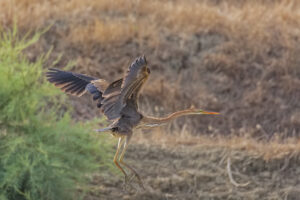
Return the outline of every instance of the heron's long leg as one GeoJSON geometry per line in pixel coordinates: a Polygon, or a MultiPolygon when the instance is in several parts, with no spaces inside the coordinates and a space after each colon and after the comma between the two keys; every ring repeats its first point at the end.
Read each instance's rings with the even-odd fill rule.
{"type": "Polygon", "coordinates": [[[127,179],[127,175],[123,168],[122,168],[118,162],[118,157],[119,151],[124,141],[124,137],[120,137],[118,142],[117,149],[116,153],[115,154],[113,162],[114,162],[116,166],[120,169],[125,176],[125,179],[127,179]]]}
{"type": "Polygon", "coordinates": [[[143,185],[142,181],[139,175],[133,168],[123,161],[124,155],[127,149],[131,136],[131,135],[127,136],[126,137],[123,149],[120,156],[120,160],[119,160],[121,164],[122,164],[132,172],[137,178],[141,187],[144,189],[145,189],[143,185]]]}

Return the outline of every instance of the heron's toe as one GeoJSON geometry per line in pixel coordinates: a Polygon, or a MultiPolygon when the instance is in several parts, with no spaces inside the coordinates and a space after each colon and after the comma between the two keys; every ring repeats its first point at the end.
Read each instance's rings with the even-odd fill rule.
{"type": "Polygon", "coordinates": [[[133,188],[132,183],[131,185],[132,177],[129,177],[127,174],[124,178],[123,190],[126,191],[131,190],[129,189],[133,188]]]}
{"type": "Polygon", "coordinates": [[[141,178],[140,177],[138,173],[134,173],[134,176],[133,174],[132,178],[135,177],[136,177],[137,180],[140,187],[144,190],[145,190],[145,188],[141,178]]]}

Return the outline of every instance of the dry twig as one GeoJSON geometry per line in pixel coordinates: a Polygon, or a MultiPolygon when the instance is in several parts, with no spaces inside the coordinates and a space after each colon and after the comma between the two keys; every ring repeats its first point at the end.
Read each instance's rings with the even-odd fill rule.
{"type": "Polygon", "coordinates": [[[231,170],[231,161],[229,156],[227,159],[227,171],[230,181],[234,186],[239,187],[243,187],[247,186],[250,182],[245,183],[241,184],[237,183],[233,178],[231,170]]]}

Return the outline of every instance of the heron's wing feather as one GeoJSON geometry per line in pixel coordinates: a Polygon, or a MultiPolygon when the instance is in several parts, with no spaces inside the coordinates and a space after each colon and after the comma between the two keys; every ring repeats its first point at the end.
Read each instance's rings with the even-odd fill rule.
{"type": "MultiPolygon", "coordinates": [[[[134,62],[133,62],[127,73],[127,76],[125,77],[129,78],[132,77],[132,74],[130,74],[131,68],[132,66],[134,71],[135,70],[142,68],[140,67],[144,67],[145,69],[145,70],[142,76],[138,77],[137,76],[137,81],[134,83],[132,83],[133,92],[132,93],[128,92],[128,94],[124,97],[126,97],[126,101],[130,106],[134,106],[137,111],[138,109],[138,102],[139,94],[144,84],[147,80],[149,75],[149,71],[147,71],[147,62],[145,56],[139,58],[134,62]]],[[[124,81],[124,89],[126,84],[124,81]]],[[[133,74],[135,75],[134,72],[133,74]]]]}
{"type": "Polygon", "coordinates": [[[84,94],[87,90],[93,97],[93,100],[97,100],[100,102],[96,105],[101,108],[101,102],[103,99],[102,95],[103,91],[103,89],[107,84],[106,80],[100,79],[99,79],[85,75],[72,72],[69,72],[58,69],[50,68],[48,72],[46,74],[48,81],[52,83],[63,91],[69,94],[71,94],[76,96],[80,96],[84,94]]]}
{"type": "Polygon", "coordinates": [[[96,80],[96,78],[90,77],[85,75],[74,73],[52,68],[50,68],[48,72],[46,74],[48,81],[52,83],[63,91],[70,94],[77,96],[80,96],[86,92],[86,87],[92,80],[96,80]]]}
{"type": "Polygon", "coordinates": [[[127,102],[130,102],[130,105],[133,105],[137,111],[138,109],[138,102],[139,94],[143,85],[143,83],[139,85],[130,97],[131,98],[127,99],[127,102]]]}
{"type": "Polygon", "coordinates": [[[121,113],[122,109],[126,106],[128,100],[130,101],[134,101],[134,104],[137,105],[136,103],[139,91],[146,80],[148,76],[146,65],[146,59],[144,56],[136,59],[131,65],[125,75],[123,80],[118,80],[117,85],[119,86],[121,82],[120,90],[114,91],[109,94],[105,95],[104,99],[101,103],[103,104],[102,111],[107,116],[109,120],[113,120],[121,117],[121,113]]]}
{"type": "Polygon", "coordinates": [[[102,79],[98,79],[96,80],[92,80],[91,82],[97,89],[103,93],[109,85],[109,84],[106,80],[102,79]]]}
{"type": "Polygon", "coordinates": [[[121,91],[121,87],[123,80],[124,79],[119,79],[115,81],[108,85],[108,86],[103,93],[103,95],[104,97],[116,92],[120,92],[121,91]]]}
{"type": "Polygon", "coordinates": [[[147,65],[146,67],[147,63],[145,56],[143,56],[138,58],[130,65],[124,77],[124,79],[121,87],[121,91],[123,98],[123,100],[125,100],[131,96],[135,91],[138,87],[141,81],[148,77],[145,77],[146,73],[142,73],[142,69],[145,69],[146,71],[147,65]]]}

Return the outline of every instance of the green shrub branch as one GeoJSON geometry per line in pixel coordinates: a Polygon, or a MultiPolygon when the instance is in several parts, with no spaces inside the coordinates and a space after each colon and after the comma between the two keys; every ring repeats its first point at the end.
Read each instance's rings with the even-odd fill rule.
{"type": "Polygon", "coordinates": [[[31,37],[19,38],[17,32],[16,28],[10,32],[6,32],[2,31],[0,35],[0,199],[9,200],[39,200],[76,199],[80,197],[78,190],[83,190],[91,174],[101,166],[108,158],[110,147],[104,140],[90,130],[86,124],[82,123],[74,123],[67,112],[61,111],[61,107],[64,97],[58,90],[46,82],[43,68],[43,64],[47,56],[41,56],[34,62],[29,62],[25,55],[22,53],[24,49],[33,44],[39,39],[41,33],[36,33],[31,37]]]}

